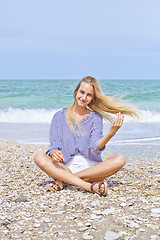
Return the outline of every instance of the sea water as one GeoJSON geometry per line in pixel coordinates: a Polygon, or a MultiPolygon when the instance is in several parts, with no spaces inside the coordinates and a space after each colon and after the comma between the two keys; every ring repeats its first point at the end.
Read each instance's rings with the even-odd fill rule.
{"type": "MultiPolygon", "coordinates": [[[[61,80],[47,80],[0,80],[0,140],[13,140],[30,143],[50,143],[48,138],[50,123],[54,114],[59,110],[72,104],[73,100],[73,91],[80,80],[73,80],[69,79],[61,80]]],[[[99,80],[101,88],[106,95],[119,96],[123,96],[123,99],[129,103],[135,105],[139,110],[139,120],[136,122],[132,122],[130,118],[126,117],[123,125],[114,137],[110,140],[109,144],[126,144],[139,144],[160,145],[160,80],[99,80]]],[[[109,130],[110,124],[104,122],[104,130],[103,128],[104,135],[109,130]]]]}

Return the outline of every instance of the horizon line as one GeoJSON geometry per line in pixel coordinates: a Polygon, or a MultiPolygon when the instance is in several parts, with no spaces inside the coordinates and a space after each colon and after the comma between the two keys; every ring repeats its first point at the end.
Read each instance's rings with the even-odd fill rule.
{"type": "MultiPolygon", "coordinates": [[[[8,79],[9,78],[4,79],[6,78],[1,79],[0,77],[0,80],[14,80],[12,81],[17,80],[81,80],[81,78],[45,78],[47,79],[43,78],[17,78],[19,79],[14,78],[8,79]]],[[[98,78],[100,79],[95,78],[98,80],[119,80],[117,81],[122,80],[134,80],[132,81],[137,80],[160,80],[160,79],[149,79],[135,78],[136,79],[132,78],[123,78],[125,79],[121,78],[98,78]]]]}

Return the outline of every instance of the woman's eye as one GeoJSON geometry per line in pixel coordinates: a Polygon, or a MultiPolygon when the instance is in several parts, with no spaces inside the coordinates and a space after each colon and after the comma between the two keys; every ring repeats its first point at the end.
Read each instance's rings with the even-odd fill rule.
{"type": "Polygon", "coordinates": [[[81,90],[80,92],[83,94],[84,94],[84,91],[81,90]]]}

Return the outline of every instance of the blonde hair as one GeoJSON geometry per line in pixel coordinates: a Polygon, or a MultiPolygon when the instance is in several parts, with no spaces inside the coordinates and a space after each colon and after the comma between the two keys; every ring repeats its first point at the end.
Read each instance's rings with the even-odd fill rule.
{"type": "Polygon", "coordinates": [[[112,118],[111,114],[115,114],[120,112],[123,114],[129,115],[133,117],[133,118],[137,118],[139,116],[138,115],[134,107],[128,105],[122,101],[121,97],[106,96],[102,91],[98,82],[95,78],[90,76],[86,76],[81,80],[77,86],[74,91],[74,103],[68,108],[66,118],[67,122],[73,131],[75,132],[75,128],[77,124],[78,125],[80,129],[80,126],[73,114],[74,110],[75,101],[77,92],[82,82],[89,83],[94,89],[94,99],[89,103],[88,107],[89,109],[98,113],[107,121],[112,122],[113,120],[113,116],[112,118]]]}

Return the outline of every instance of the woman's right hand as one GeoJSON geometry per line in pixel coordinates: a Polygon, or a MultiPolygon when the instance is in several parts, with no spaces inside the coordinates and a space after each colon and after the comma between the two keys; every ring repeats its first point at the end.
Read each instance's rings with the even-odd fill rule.
{"type": "Polygon", "coordinates": [[[51,150],[49,156],[50,154],[51,159],[52,157],[54,161],[57,162],[62,162],[63,160],[63,153],[59,150],[51,150]]]}

